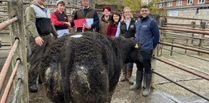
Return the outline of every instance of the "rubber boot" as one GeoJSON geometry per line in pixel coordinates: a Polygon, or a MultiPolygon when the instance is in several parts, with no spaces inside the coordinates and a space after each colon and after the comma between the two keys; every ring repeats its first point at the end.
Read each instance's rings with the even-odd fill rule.
{"type": "Polygon", "coordinates": [[[141,87],[142,80],[143,76],[143,71],[141,70],[137,70],[136,82],[135,82],[133,86],[130,87],[131,90],[140,89],[141,87]]]}
{"type": "Polygon", "coordinates": [[[132,75],[133,66],[128,66],[128,64],[126,70],[127,68],[127,80],[132,86],[134,83],[131,77],[132,75]]]}
{"type": "Polygon", "coordinates": [[[34,93],[38,91],[38,88],[36,84],[33,84],[29,86],[29,91],[34,93]]]}
{"type": "Polygon", "coordinates": [[[122,76],[121,76],[119,81],[122,82],[126,80],[126,73],[127,75],[126,70],[126,65],[124,65],[122,69],[122,76]]]}
{"type": "Polygon", "coordinates": [[[144,90],[142,95],[144,96],[148,96],[150,92],[150,87],[152,79],[152,74],[146,74],[146,86],[145,90],[144,90]]]}

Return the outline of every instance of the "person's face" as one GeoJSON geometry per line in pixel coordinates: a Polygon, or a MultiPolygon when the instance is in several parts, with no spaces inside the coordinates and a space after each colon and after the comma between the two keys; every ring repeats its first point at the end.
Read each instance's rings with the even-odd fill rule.
{"type": "Polygon", "coordinates": [[[108,9],[104,9],[103,13],[105,16],[109,16],[110,15],[110,11],[108,9]]]}
{"type": "Polygon", "coordinates": [[[129,9],[125,9],[124,12],[124,17],[127,18],[131,18],[132,13],[131,12],[129,9]]]}
{"type": "Polygon", "coordinates": [[[59,11],[64,12],[65,8],[65,5],[63,3],[59,3],[57,7],[59,11]]]}
{"type": "Polygon", "coordinates": [[[89,0],[82,0],[81,2],[84,7],[88,7],[89,5],[89,0]]]}
{"type": "Polygon", "coordinates": [[[113,18],[114,22],[118,23],[119,21],[119,16],[115,14],[114,13],[113,18]]]}
{"type": "Polygon", "coordinates": [[[39,5],[43,5],[46,0],[36,0],[36,1],[39,5]]]}
{"type": "Polygon", "coordinates": [[[141,8],[140,13],[143,18],[146,18],[150,13],[149,9],[147,8],[141,8]]]}

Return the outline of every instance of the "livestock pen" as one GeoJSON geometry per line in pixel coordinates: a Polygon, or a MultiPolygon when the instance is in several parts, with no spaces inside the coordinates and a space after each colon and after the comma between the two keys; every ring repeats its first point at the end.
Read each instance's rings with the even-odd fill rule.
{"type": "MultiPolygon", "coordinates": [[[[208,94],[202,91],[206,91],[207,87],[200,86],[207,83],[208,85],[208,81],[203,80],[208,78],[208,69],[203,71],[195,69],[191,67],[184,66],[184,61],[189,59],[185,57],[183,58],[177,54],[173,55],[174,52],[182,51],[181,49],[175,48],[176,51],[172,50],[172,57],[168,55],[170,53],[165,51],[160,54],[159,51],[163,48],[167,49],[170,47],[162,46],[160,45],[168,45],[174,47],[179,47],[183,48],[187,50],[186,55],[189,55],[205,60],[203,64],[205,65],[204,68],[208,66],[206,63],[208,63],[208,55],[207,57],[208,51],[206,47],[206,50],[202,49],[203,44],[196,48],[192,48],[194,47],[182,45],[182,42],[179,42],[179,44],[172,44],[164,41],[160,41],[158,49],[156,51],[155,56],[153,60],[154,73],[163,77],[166,76],[169,82],[156,76],[154,77],[153,84],[154,89],[149,97],[145,98],[140,95],[140,90],[133,91],[129,90],[129,86],[127,83],[119,82],[115,92],[112,98],[112,103],[119,103],[117,102],[126,103],[148,102],[151,103],[161,103],[162,101],[167,102],[184,102],[182,98],[187,99],[189,99],[185,102],[191,102],[190,100],[194,101],[199,100],[206,102],[208,101],[208,94]],[[203,83],[199,83],[200,85],[198,85],[193,88],[187,84],[187,90],[194,93],[204,99],[190,97],[188,92],[178,92],[180,91],[185,91],[174,85],[170,79],[174,79],[173,81],[179,83],[183,83],[184,85],[188,82],[194,84],[191,82],[198,83],[195,81],[205,82],[203,83]],[[175,72],[174,67],[169,67],[164,65],[161,61],[170,65],[175,66],[174,62],[175,63],[186,68],[192,69],[193,72],[199,73],[204,76],[199,77],[195,77],[189,73],[185,74],[180,70],[175,70],[178,72],[175,72]],[[190,52],[189,50],[194,51],[201,53],[205,53],[198,56],[196,56],[194,52],[190,52]],[[184,95],[180,99],[178,96],[181,96],[181,93],[184,95]],[[193,89],[198,90],[195,92],[189,89],[193,89]],[[173,94],[178,94],[176,98],[173,94]],[[155,98],[160,98],[163,100],[158,100],[155,98]],[[206,56],[205,58],[201,56],[202,55],[206,56]],[[172,86],[166,86],[170,84],[172,86]],[[159,74],[165,75],[163,76],[159,74]],[[178,59],[181,58],[182,60],[178,59]],[[176,61],[180,60],[179,62],[176,61]],[[171,59],[168,58],[173,58],[171,59]]],[[[24,103],[32,102],[30,103],[41,102],[51,102],[44,98],[44,93],[40,91],[45,88],[40,88],[40,90],[37,94],[28,92],[28,83],[27,78],[28,74],[27,47],[27,42],[25,36],[25,29],[24,23],[25,25],[24,16],[24,10],[23,5],[30,3],[24,2],[21,0],[9,0],[11,1],[4,0],[0,0],[8,3],[8,10],[0,10],[3,12],[8,12],[8,17],[15,21],[5,21],[6,27],[10,23],[12,23],[10,28],[11,43],[14,49],[16,48],[16,53],[12,49],[10,54],[14,53],[13,58],[11,54],[6,61],[12,60],[12,68],[19,66],[19,68],[15,77],[13,85],[19,92],[19,96],[14,93],[15,91],[9,93],[13,93],[18,99],[14,99],[14,101],[24,103]]],[[[3,77],[7,74],[4,68],[9,69],[8,67],[10,64],[9,62],[5,62],[5,66],[2,68],[1,75],[1,85],[6,83],[3,83],[3,77]]],[[[205,31],[200,29],[195,29],[193,30],[187,30],[191,33],[198,33],[207,34],[205,31]]],[[[2,97],[1,96],[2,103],[6,102],[6,98],[7,93],[3,94],[3,90],[1,91],[2,97]]],[[[192,37],[192,38],[187,40],[197,39],[202,40],[201,42],[209,38],[196,37],[192,37]]],[[[161,31],[169,29],[167,25],[167,28],[163,27],[160,27],[161,31]]],[[[185,37],[185,35],[178,35],[178,37],[185,37]]],[[[174,29],[173,29],[175,32],[181,29],[174,29]]],[[[48,4],[48,6],[54,6],[56,5],[48,4]]],[[[70,8],[79,9],[74,7],[67,7],[70,8]]],[[[183,27],[182,29],[188,29],[187,27],[183,27]]],[[[136,66],[133,71],[136,72],[136,66]]],[[[4,92],[8,92],[7,88],[4,92]]],[[[162,34],[161,37],[162,38],[164,34],[162,34]]],[[[195,64],[195,62],[189,62],[195,64]]],[[[133,78],[137,76],[134,75],[133,78]]],[[[192,59],[195,61],[197,60],[192,59]]],[[[100,11],[102,10],[97,10],[100,11]]],[[[9,89],[9,84],[8,87],[9,89]]]]}

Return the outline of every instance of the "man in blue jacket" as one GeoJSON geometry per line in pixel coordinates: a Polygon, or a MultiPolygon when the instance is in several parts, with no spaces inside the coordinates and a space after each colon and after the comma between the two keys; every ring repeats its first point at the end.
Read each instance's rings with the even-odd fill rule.
{"type": "Polygon", "coordinates": [[[157,45],[160,37],[159,32],[158,24],[155,20],[148,16],[150,14],[150,10],[149,10],[148,6],[145,5],[141,7],[140,14],[141,14],[140,21],[139,19],[136,23],[136,38],[138,42],[143,42],[143,43],[142,47],[141,45],[142,51],[140,52],[143,57],[143,62],[141,62],[137,63],[137,75],[135,84],[133,86],[132,85],[130,89],[140,89],[141,87],[142,80],[143,76],[143,67],[145,68],[146,76],[146,89],[144,90],[142,95],[144,96],[148,96],[150,92],[150,88],[152,76],[151,64],[151,60],[153,52],[153,50],[157,45]]]}

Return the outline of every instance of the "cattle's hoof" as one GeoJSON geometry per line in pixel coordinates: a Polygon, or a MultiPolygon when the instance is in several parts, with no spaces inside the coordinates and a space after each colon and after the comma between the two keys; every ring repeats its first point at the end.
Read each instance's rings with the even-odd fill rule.
{"type": "Polygon", "coordinates": [[[38,91],[38,88],[36,84],[29,86],[29,91],[34,93],[38,91]]]}
{"type": "Polygon", "coordinates": [[[126,81],[126,79],[121,79],[118,81],[122,82],[126,81]]]}
{"type": "Polygon", "coordinates": [[[126,80],[130,83],[129,84],[133,85],[134,83],[131,77],[126,80]]]}
{"type": "Polygon", "coordinates": [[[126,76],[124,74],[120,77],[119,81],[121,82],[124,82],[126,80],[126,76]]]}

